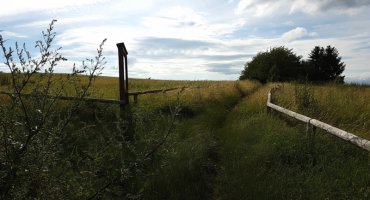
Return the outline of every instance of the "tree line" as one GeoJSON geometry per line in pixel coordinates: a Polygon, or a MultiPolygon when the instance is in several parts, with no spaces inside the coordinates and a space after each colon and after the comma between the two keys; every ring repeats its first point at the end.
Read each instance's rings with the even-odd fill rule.
{"type": "Polygon", "coordinates": [[[345,64],[342,62],[337,49],[329,45],[325,49],[324,47],[316,46],[311,51],[307,60],[303,60],[302,57],[295,54],[292,49],[289,49],[283,46],[273,48],[264,52],[260,52],[244,65],[244,69],[239,78],[240,80],[251,79],[257,80],[263,83],[270,82],[302,81],[317,82],[324,82],[333,81],[343,83],[345,77],[341,75],[345,68],[345,64]]]}

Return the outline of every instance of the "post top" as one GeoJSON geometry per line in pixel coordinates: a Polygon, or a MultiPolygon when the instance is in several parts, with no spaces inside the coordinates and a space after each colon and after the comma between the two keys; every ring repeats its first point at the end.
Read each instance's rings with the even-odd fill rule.
{"type": "Polygon", "coordinates": [[[124,54],[127,55],[128,53],[128,52],[125,46],[124,42],[119,43],[115,44],[117,45],[118,49],[122,49],[124,54]]]}

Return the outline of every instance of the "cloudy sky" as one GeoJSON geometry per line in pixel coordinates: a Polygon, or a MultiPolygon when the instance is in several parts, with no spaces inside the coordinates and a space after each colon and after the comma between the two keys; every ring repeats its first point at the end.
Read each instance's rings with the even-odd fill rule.
{"type": "MultiPolygon", "coordinates": [[[[62,54],[69,60],[58,67],[58,72],[69,72],[72,64],[94,56],[98,45],[104,38],[108,39],[104,49],[104,55],[108,58],[103,75],[118,76],[116,43],[124,41],[129,52],[129,77],[161,79],[185,79],[192,80],[213,79],[222,80],[237,79],[245,62],[250,60],[257,52],[266,50],[272,47],[284,45],[305,58],[315,45],[325,46],[331,45],[336,47],[347,66],[345,72],[347,82],[370,82],[370,68],[368,64],[370,57],[370,0],[204,0],[59,0],[48,1],[42,0],[26,1],[22,0],[5,1],[0,8],[0,32],[7,41],[6,45],[12,45],[15,41],[26,42],[31,49],[34,41],[41,39],[41,31],[46,29],[51,19],[57,19],[56,28],[57,36],[54,47],[63,46],[62,54]]],[[[0,71],[6,71],[4,65],[0,63],[0,71]]]]}

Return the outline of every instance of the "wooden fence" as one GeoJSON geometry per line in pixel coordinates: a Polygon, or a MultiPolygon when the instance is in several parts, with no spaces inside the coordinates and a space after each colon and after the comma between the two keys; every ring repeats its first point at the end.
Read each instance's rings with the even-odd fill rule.
{"type": "Polygon", "coordinates": [[[357,136],[353,134],[335,127],[326,123],[320,121],[292,111],[272,103],[271,101],[272,97],[272,93],[277,89],[273,88],[268,94],[267,102],[267,106],[269,109],[273,109],[277,111],[285,114],[296,119],[305,123],[307,123],[307,131],[312,130],[314,135],[315,129],[316,127],[324,130],[333,135],[350,142],[363,149],[370,151],[370,141],[367,140],[357,136]]]}
{"type": "MultiPolygon", "coordinates": [[[[114,99],[108,99],[92,98],[88,97],[82,98],[70,96],[57,96],[49,95],[46,97],[53,99],[67,100],[72,101],[76,101],[80,100],[88,102],[104,103],[115,104],[126,105],[127,101],[118,100],[114,99]]],[[[140,95],[151,94],[160,93],[164,93],[177,90],[192,89],[198,89],[202,87],[176,87],[174,88],[162,89],[143,91],[133,92],[129,92],[128,94],[129,96],[133,96],[135,104],[136,103],[138,103],[138,96],[140,95]]],[[[0,91],[0,94],[9,95],[9,96],[16,95],[16,93],[7,91],[0,91]]],[[[30,96],[35,94],[27,93],[23,93],[20,95],[25,96],[30,96]]]]}
{"type": "MultiPolygon", "coordinates": [[[[163,93],[176,90],[182,89],[187,89],[202,88],[200,87],[179,87],[164,89],[160,89],[144,91],[133,92],[129,92],[128,73],[128,52],[126,48],[124,42],[116,44],[118,50],[118,54],[119,76],[119,100],[113,99],[108,99],[90,98],[88,97],[84,98],[69,96],[58,96],[48,95],[48,98],[55,99],[75,101],[81,101],[103,103],[119,104],[123,110],[129,103],[129,96],[133,96],[134,100],[134,103],[138,103],[138,97],[139,95],[159,93],[163,93]]],[[[16,93],[8,91],[0,91],[0,94],[11,95],[9,96],[16,95],[16,93]]],[[[34,95],[29,93],[22,93],[21,96],[29,96],[34,95]]]]}

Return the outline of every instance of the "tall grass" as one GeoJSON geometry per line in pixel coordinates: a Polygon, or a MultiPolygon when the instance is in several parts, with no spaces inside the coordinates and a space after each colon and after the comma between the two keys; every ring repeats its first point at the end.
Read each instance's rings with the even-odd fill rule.
{"type": "Polygon", "coordinates": [[[176,126],[177,127],[167,144],[169,145],[167,150],[161,154],[162,161],[155,166],[152,172],[153,176],[149,179],[144,189],[144,199],[210,199],[213,194],[213,181],[215,176],[218,157],[218,142],[215,137],[217,129],[223,126],[226,115],[240,99],[245,94],[255,89],[259,85],[251,82],[242,82],[235,84],[235,82],[213,83],[206,88],[195,90],[184,91],[181,97],[182,112],[180,112],[180,120],[176,126]]]}
{"type": "Polygon", "coordinates": [[[370,87],[354,85],[339,85],[335,84],[323,85],[310,85],[288,84],[283,84],[275,94],[276,99],[276,103],[289,109],[297,111],[335,126],[365,138],[370,139],[370,101],[369,103],[370,95],[370,87]],[[299,99],[306,93],[306,100],[310,99],[308,105],[304,106],[305,102],[299,99]],[[302,110],[302,106],[307,108],[302,110]]]}
{"type": "MultiPolygon", "coordinates": [[[[201,86],[201,88],[180,90],[164,93],[141,95],[138,104],[131,103],[124,113],[124,123],[120,129],[125,128],[133,135],[133,140],[122,150],[119,145],[101,145],[105,144],[123,144],[124,139],[115,130],[120,124],[119,120],[120,116],[118,106],[102,104],[88,104],[77,114],[70,128],[70,134],[65,143],[72,144],[77,161],[79,157],[78,152],[86,159],[85,153],[101,155],[102,150],[108,153],[96,160],[87,159],[79,163],[80,167],[98,169],[96,174],[77,174],[72,167],[68,167],[70,161],[66,160],[66,174],[49,185],[53,188],[62,188],[61,196],[82,199],[88,197],[109,180],[121,175],[121,180],[100,192],[98,197],[104,199],[122,199],[122,197],[136,199],[368,199],[370,195],[370,174],[368,170],[370,166],[369,154],[363,150],[329,135],[322,131],[318,131],[313,152],[310,148],[305,131],[305,125],[275,113],[270,114],[266,112],[266,100],[268,91],[276,85],[271,84],[262,86],[258,83],[247,81],[169,81],[132,79],[129,86],[131,91],[138,91],[186,86],[201,86]],[[132,171],[119,171],[120,167],[124,168],[128,164],[134,166],[132,171]],[[162,144],[151,156],[146,156],[157,144],[162,144]],[[90,128],[74,132],[82,125],[90,128]]],[[[370,91],[367,87],[330,85],[319,86],[284,84],[276,93],[274,100],[279,105],[295,110],[353,132],[368,136],[369,103],[370,91]]],[[[104,98],[118,98],[118,78],[100,77],[93,84],[92,96],[104,98]]],[[[66,94],[73,94],[72,88],[67,88],[66,94]]],[[[0,94],[0,102],[6,101],[6,95],[2,101],[0,94]]],[[[65,75],[57,75],[62,80],[65,75]]],[[[0,89],[7,88],[1,84],[0,89]]]]}
{"type": "MultiPolygon", "coordinates": [[[[152,87],[141,87],[148,89],[159,89],[152,86],[156,84],[164,88],[183,86],[203,86],[198,89],[181,90],[164,93],[143,95],[139,97],[139,103],[130,105],[128,112],[132,113],[132,131],[136,142],[135,147],[136,151],[146,153],[166,138],[165,142],[148,160],[145,167],[130,181],[133,188],[130,192],[138,197],[146,199],[208,199],[212,197],[213,191],[213,180],[216,175],[217,151],[218,143],[215,137],[216,130],[223,126],[226,115],[244,95],[256,89],[260,84],[247,81],[236,82],[232,81],[182,82],[178,81],[133,80],[131,84],[138,83],[147,84],[152,87]],[[181,106],[174,123],[174,127],[166,139],[167,132],[173,110],[177,106],[181,106]],[[151,85],[152,81],[156,83],[151,85]]],[[[99,90],[105,93],[110,84],[103,85],[96,81],[99,90]]],[[[90,113],[85,110],[85,118],[89,118],[90,113]]],[[[108,96],[104,93],[103,97],[108,96]]]]}
{"type": "MultiPolygon", "coordinates": [[[[316,148],[313,155],[309,147],[308,139],[305,134],[305,125],[293,121],[289,121],[278,114],[268,114],[265,108],[266,96],[272,86],[268,85],[243,100],[227,117],[225,126],[218,131],[220,146],[220,169],[215,188],[215,199],[368,199],[370,192],[370,174],[368,170],[370,165],[368,153],[334,137],[319,131],[315,140],[316,148]],[[314,157],[318,161],[313,165],[314,157]]],[[[290,98],[295,93],[288,93],[290,98]]]]}

